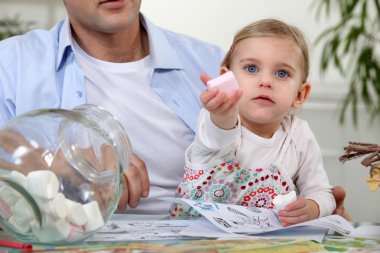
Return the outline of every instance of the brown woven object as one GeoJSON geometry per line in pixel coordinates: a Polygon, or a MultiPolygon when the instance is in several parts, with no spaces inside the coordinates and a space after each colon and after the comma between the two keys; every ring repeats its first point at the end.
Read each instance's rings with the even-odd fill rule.
{"type": "Polygon", "coordinates": [[[363,143],[355,142],[349,142],[348,146],[344,148],[345,154],[339,158],[340,162],[344,163],[345,162],[362,156],[367,155],[364,160],[362,160],[361,164],[367,167],[370,167],[370,173],[366,179],[368,185],[371,191],[376,191],[380,186],[380,146],[376,144],[363,143]]]}
{"type": "Polygon", "coordinates": [[[349,160],[351,160],[365,155],[369,155],[361,163],[365,166],[370,166],[375,162],[380,161],[380,146],[376,144],[365,143],[355,142],[349,142],[348,146],[344,148],[345,154],[340,157],[339,160],[343,163],[349,160]]]}

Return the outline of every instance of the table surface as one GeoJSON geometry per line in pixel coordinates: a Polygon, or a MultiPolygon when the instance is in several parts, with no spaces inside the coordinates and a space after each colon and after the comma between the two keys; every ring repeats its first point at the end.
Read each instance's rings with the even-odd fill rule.
{"type": "MultiPolygon", "coordinates": [[[[199,240],[199,238],[192,240],[192,239],[144,241],[122,242],[93,242],[65,247],[44,247],[39,245],[33,248],[32,252],[58,252],[62,253],[83,252],[106,253],[119,252],[173,253],[210,252],[253,252],[266,253],[270,252],[283,253],[312,252],[365,252],[380,253],[380,238],[376,240],[346,237],[332,233],[328,233],[325,238],[322,244],[303,239],[287,238],[261,239],[230,239],[226,240],[210,239],[199,240]]],[[[113,215],[112,220],[124,219],[135,220],[150,220],[165,219],[167,216],[155,215],[113,215]]],[[[0,232],[0,240],[7,240],[12,239],[2,229],[0,232]]],[[[0,253],[11,252],[21,252],[18,249],[0,248],[0,253]]],[[[374,223],[362,222],[351,223],[355,226],[374,223]]]]}

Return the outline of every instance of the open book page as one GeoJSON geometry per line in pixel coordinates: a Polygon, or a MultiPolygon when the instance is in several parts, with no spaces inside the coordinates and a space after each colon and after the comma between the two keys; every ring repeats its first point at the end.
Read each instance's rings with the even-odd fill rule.
{"type": "Polygon", "coordinates": [[[366,224],[364,225],[358,226],[358,227],[354,229],[354,230],[350,235],[350,236],[355,237],[372,239],[379,240],[380,238],[380,225],[366,224]]]}
{"type": "Polygon", "coordinates": [[[282,227],[282,226],[275,211],[271,209],[258,208],[252,207],[247,208],[243,206],[217,203],[192,201],[187,199],[169,198],[163,198],[167,200],[189,205],[199,212],[199,213],[216,226],[226,232],[240,234],[259,234],[279,230],[302,226],[313,226],[327,228],[344,235],[348,235],[355,229],[350,223],[340,216],[336,215],[327,216],[309,221],[286,227],[282,227]]]}
{"type": "Polygon", "coordinates": [[[262,239],[267,238],[267,239],[278,238],[293,238],[309,240],[317,242],[322,243],[325,236],[328,230],[327,228],[307,226],[290,228],[283,230],[278,230],[265,233],[257,234],[243,234],[229,233],[222,230],[217,227],[204,218],[199,218],[199,219],[191,221],[188,226],[179,232],[180,235],[192,237],[218,238],[221,239],[251,239],[258,238],[262,239]]]}

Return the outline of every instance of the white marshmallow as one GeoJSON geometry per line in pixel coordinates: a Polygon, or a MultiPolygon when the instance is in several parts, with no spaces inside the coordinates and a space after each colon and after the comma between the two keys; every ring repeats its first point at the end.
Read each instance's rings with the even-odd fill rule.
{"type": "Polygon", "coordinates": [[[53,242],[57,242],[65,240],[68,238],[70,231],[70,226],[66,219],[53,219],[46,215],[43,218],[43,223],[39,230],[37,226],[32,226],[33,232],[36,236],[40,242],[46,243],[53,242]]]}
{"type": "Polygon", "coordinates": [[[97,229],[103,226],[104,225],[104,221],[98,204],[96,201],[92,201],[88,203],[83,205],[83,207],[88,218],[87,222],[84,225],[85,231],[92,231],[97,229]]]}
{"type": "Polygon", "coordinates": [[[59,219],[66,218],[68,213],[68,212],[66,204],[66,199],[62,193],[57,193],[57,195],[52,199],[45,199],[37,197],[35,197],[35,199],[41,211],[52,216],[52,218],[57,219],[61,218],[59,219]]]}
{"type": "Polygon", "coordinates": [[[277,195],[273,200],[273,204],[274,204],[276,209],[278,210],[282,210],[285,209],[286,206],[297,199],[296,192],[293,190],[289,192],[289,193],[281,195],[277,195]]]}
{"type": "Polygon", "coordinates": [[[87,222],[88,218],[85,211],[83,206],[80,204],[76,202],[72,201],[68,199],[65,199],[65,201],[67,208],[68,214],[67,218],[70,223],[74,225],[81,226],[85,224],[87,222]]]}
{"type": "Polygon", "coordinates": [[[17,215],[18,216],[14,216],[12,215],[9,219],[8,221],[18,233],[22,233],[21,234],[29,232],[30,228],[31,230],[30,224],[29,222],[25,222],[23,218],[17,215]]]}
{"type": "Polygon", "coordinates": [[[54,172],[47,170],[41,170],[37,171],[34,171],[30,172],[27,176],[27,190],[33,195],[46,199],[53,199],[57,194],[59,190],[59,182],[57,177],[54,172]]]}
{"type": "Polygon", "coordinates": [[[17,171],[12,170],[11,173],[7,174],[6,177],[9,180],[15,183],[16,183],[25,189],[27,188],[27,180],[25,175],[17,171]]]}
{"type": "Polygon", "coordinates": [[[12,188],[6,185],[4,185],[0,187],[0,198],[2,198],[2,200],[10,206],[13,206],[21,197],[19,193],[17,192],[12,188]]]}
{"type": "Polygon", "coordinates": [[[18,220],[24,223],[30,223],[30,221],[36,219],[35,213],[34,213],[32,208],[29,204],[25,199],[21,198],[11,207],[13,217],[17,217],[17,221],[18,220]]]}

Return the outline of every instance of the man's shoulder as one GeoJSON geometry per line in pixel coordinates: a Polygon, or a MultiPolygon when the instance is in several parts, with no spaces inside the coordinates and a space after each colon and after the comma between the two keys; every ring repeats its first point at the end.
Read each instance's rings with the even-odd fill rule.
{"type": "Polygon", "coordinates": [[[171,31],[166,31],[171,42],[171,43],[180,44],[193,48],[197,48],[213,52],[214,53],[220,53],[224,51],[220,48],[220,47],[216,45],[202,40],[191,36],[171,31]]]}
{"type": "Polygon", "coordinates": [[[159,27],[158,28],[164,35],[169,43],[175,48],[181,48],[194,50],[200,53],[202,53],[208,55],[224,55],[224,52],[221,47],[218,46],[212,43],[196,38],[192,36],[177,32],[165,28],[159,27]]]}

